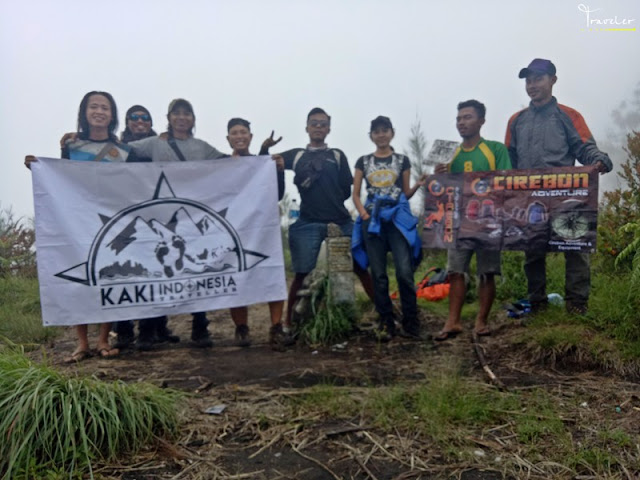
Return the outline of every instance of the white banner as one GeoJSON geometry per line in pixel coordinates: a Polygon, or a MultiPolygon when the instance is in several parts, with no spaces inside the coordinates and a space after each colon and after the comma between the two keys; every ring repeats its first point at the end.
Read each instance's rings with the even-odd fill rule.
{"type": "Polygon", "coordinates": [[[83,162],[42,158],[32,164],[38,274],[44,325],[70,325],[144,318],[161,315],[203,311],[240,306],[287,298],[277,195],[275,164],[269,157],[243,157],[239,158],[187,162],[133,163],[83,162]]]}

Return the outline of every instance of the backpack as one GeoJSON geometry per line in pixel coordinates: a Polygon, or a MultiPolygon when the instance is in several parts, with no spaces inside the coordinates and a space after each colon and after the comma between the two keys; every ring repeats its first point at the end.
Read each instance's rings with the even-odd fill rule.
{"type": "MultiPolygon", "coordinates": [[[[432,267],[428,269],[423,278],[416,286],[416,296],[430,301],[436,301],[444,299],[449,296],[450,285],[447,272],[444,269],[436,267],[432,267]]],[[[398,299],[398,292],[396,291],[391,296],[392,299],[398,299]]]]}
{"type": "Polygon", "coordinates": [[[431,267],[425,274],[422,280],[417,285],[416,292],[417,298],[423,298],[430,301],[436,301],[444,299],[449,296],[450,285],[447,272],[443,269],[435,267],[431,267]]]}
{"type": "MultiPolygon", "coordinates": [[[[307,150],[299,150],[295,156],[292,165],[292,170],[295,172],[294,183],[299,189],[308,189],[318,178],[322,169],[322,165],[312,162],[305,165],[301,170],[296,172],[296,167],[300,159],[307,150]]],[[[341,165],[341,155],[339,151],[335,149],[330,149],[336,160],[339,170],[341,165]]]]}

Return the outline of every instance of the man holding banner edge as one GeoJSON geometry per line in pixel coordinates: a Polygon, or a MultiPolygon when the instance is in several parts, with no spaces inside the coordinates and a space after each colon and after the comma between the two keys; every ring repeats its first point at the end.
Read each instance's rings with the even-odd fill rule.
{"type": "MultiPolygon", "coordinates": [[[[490,335],[490,330],[486,322],[496,293],[494,276],[500,273],[500,250],[471,249],[452,249],[448,249],[448,264],[447,269],[450,283],[449,306],[449,315],[444,327],[434,338],[438,341],[443,341],[456,336],[462,332],[461,311],[465,296],[466,288],[464,274],[468,273],[470,260],[475,250],[479,280],[478,295],[480,305],[475,324],[475,332],[479,335],[490,335]]],[[[435,173],[460,173],[476,171],[499,170],[511,170],[511,164],[506,147],[499,142],[484,140],[480,135],[481,128],[485,121],[486,107],[476,100],[469,100],[458,104],[458,114],[456,118],[456,126],[463,140],[449,164],[440,164],[436,166],[435,173]]]]}
{"type": "MultiPolygon", "coordinates": [[[[526,92],[531,99],[530,106],[512,116],[508,123],[505,142],[514,168],[521,169],[573,166],[576,159],[583,165],[594,165],[601,174],[611,171],[612,163],[607,154],[599,150],[587,125],[582,116],[575,110],[560,104],[552,94],[552,90],[557,80],[555,65],[549,60],[536,58],[526,67],[520,70],[519,77],[525,79],[526,92]]],[[[570,313],[583,314],[587,312],[590,284],[589,253],[566,251],[565,256],[566,261],[565,284],[566,309],[570,313]]],[[[545,308],[548,302],[546,292],[546,251],[526,251],[525,272],[528,282],[528,292],[533,311],[545,308]]]]}

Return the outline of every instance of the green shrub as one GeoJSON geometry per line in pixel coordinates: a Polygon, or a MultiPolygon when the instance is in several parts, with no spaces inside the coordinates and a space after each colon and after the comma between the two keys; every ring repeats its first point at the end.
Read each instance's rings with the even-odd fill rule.
{"type": "Polygon", "coordinates": [[[42,478],[47,471],[66,472],[69,477],[80,472],[88,472],[92,477],[92,464],[97,460],[109,460],[122,453],[135,451],[158,436],[171,436],[176,433],[178,421],[174,403],[180,394],[143,383],[128,385],[122,382],[106,383],[93,378],[76,378],[66,376],[45,365],[35,364],[18,351],[0,353],[0,465],[5,479],[21,479],[42,478]]]}
{"type": "MultiPolygon", "coordinates": [[[[608,273],[614,272],[614,259],[634,240],[634,233],[632,229],[621,229],[624,225],[640,223],[640,132],[635,132],[627,136],[627,158],[618,174],[622,187],[603,194],[598,221],[598,240],[597,245],[599,268],[608,273]]],[[[633,268],[629,257],[629,262],[623,265],[627,268],[633,268]]],[[[624,262],[616,261],[617,267],[622,267],[624,262]]]]}
{"type": "Polygon", "coordinates": [[[34,248],[35,238],[35,231],[20,218],[16,219],[11,209],[12,208],[0,210],[0,277],[5,277],[10,275],[27,276],[34,279],[36,275],[35,252],[34,248]]]}

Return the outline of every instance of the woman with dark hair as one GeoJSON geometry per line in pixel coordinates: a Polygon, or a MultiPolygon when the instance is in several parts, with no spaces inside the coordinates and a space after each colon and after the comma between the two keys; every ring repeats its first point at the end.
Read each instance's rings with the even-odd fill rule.
{"type": "MultiPolygon", "coordinates": [[[[246,156],[252,156],[249,150],[253,136],[250,129],[250,122],[241,118],[232,118],[228,123],[227,127],[228,131],[227,139],[233,151],[231,155],[226,157],[236,158],[246,156]]],[[[238,346],[248,347],[251,343],[248,324],[248,306],[243,306],[229,309],[232,319],[236,326],[235,333],[235,341],[238,346]]],[[[281,321],[284,307],[284,300],[268,302],[272,326],[270,330],[270,343],[273,345],[277,344],[273,340],[274,335],[285,338],[284,337],[281,321]]],[[[278,200],[282,199],[284,192],[284,162],[277,163],[278,200]]],[[[273,132],[271,137],[266,139],[261,150],[261,155],[269,147],[277,144],[279,140],[273,141],[273,132]]],[[[278,344],[286,343],[279,338],[280,342],[278,344]]]]}
{"type": "Polygon", "coordinates": [[[403,314],[402,325],[404,334],[410,337],[419,338],[420,325],[417,316],[417,305],[413,273],[421,254],[421,246],[416,227],[417,219],[412,216],[408,201],[424,182],[423,178],[410,188],[411,166],[408,156],[396,154],[391,145],[395,133],[389,117],[379,116],[371,122],[370,138],[377,148],[374,153],[360,157],[355,164],[354,185],[352,198],[359,215],[353,230],[352,245],[354,259],[363,268],[370,264],[374,285],[374,302],[379,318],[379,339],[389,341],[396,333],[391,300],[389,294],[387,271],[387,253],[391,251],[395,267],[403,314]],[[360,196],[363,178],[367,186],[367,201],[363,206],[360,196]]]}
{"type": "MultiPolygon", "coordinates": [[[[65,143],[61,152],[61,158],[79,161],[111,161],[115,162],[136,161],[135,155],[131,153],[128,146],[118,141],[115,132],[118,125],[116,104],[112,96],[108,92],[92,91],[84,96],[79,107],[76,138],[65,143]]],[[[77,339],[77,347],[71,356],[67,358],[66,362],[70,363],[84,360],[91,356],[88,337],[88,324],[76,325],[77,339]]],[[[119,350],[109,345],[109,332],[111,327],[111,323],[100,323],[99,328],[99,337],[97,343],[98,354],[103,358],[109,358],[119,355],[119,350]]],[[[25,165],[30,169],[30,163],[36,159],[32,156],[26,156],[25,165]]]]}

